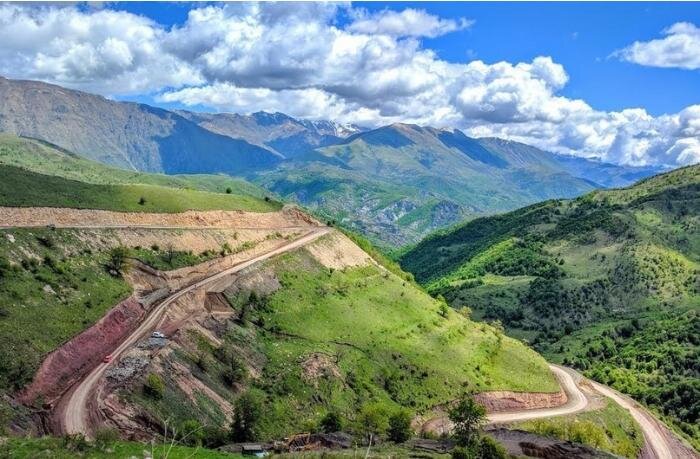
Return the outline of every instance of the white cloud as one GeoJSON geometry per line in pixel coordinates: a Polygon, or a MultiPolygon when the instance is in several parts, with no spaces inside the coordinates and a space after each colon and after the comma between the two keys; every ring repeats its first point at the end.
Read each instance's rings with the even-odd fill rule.
{"type": "Polygon", "coordinates": [[[675,68],[694,70],[700,68],[700,28],[691,23],[681,22],[673,25],[662,32],[666,37],[645,42],[638,41],[627,47],[615,53],[615,55],[626,61],[646,66],[656,67],[675,68]]]}
{"type": "Polygon", "coordinates": [[[165,31],[150,20],[127,13],[108,10],[94,10],[82,12],[74,7],[29,6],[14,4],[1,4],[0,12],[0,74],[11,77],[46,80],[63,85],[108,94],[132,94],[156,90],[168,86],[181,86],[187,84],[199,84],[204,82],[195,69],[186,62],[162,51],[161,46],[165,31]]]}
{"type": "Polygon", "coordinates": [[[439,18],[422,10],[408,8],[399,12],[392,10],[384,10],[375,14],[370,14],[365,10],[356,10],[355,19],[346,30],[353,32],[375,35],[379,34],[397,37],[425,37],[432,38],[470,27],[475,21],[462,18],[456,20],[439,18]]]}
{"type": "MultiPolygon", "coordinates": [[[[627,164],[685,164],[698,161],[700,146],[700,106],[692,106],[676,114],[653,117],[640,107],[612,113],[596,110],[584,101],[559,95],[570,79],[562,65],[543,55],[528,62],[446,62],[421,44],[419,38],[435,36],[466,27],[469,21],[444,20],[419,10],[383,11],[373,14],[344,5],[321,3],[263,3],[204,6],[191,10],[185,23],[170,29],[137,15],[109,10],[81,11],[74,7],[41,7],[0,4],[0,71],[7,76],[39,79],[109,95],[155,93],[158,101],[208,106],[215,110],[247,113],[260,110],[279,111],[302,118],[323,119],[374,126],[400,121],[449,128],[459,128],[474,136],[497,136],[525,142],[551,151],[596,157],[627,164]],[[342,13],[352,18],[348,26],[340,27],[335,19],[342,13]]],[[[669,36],[680,33],[682,27],[674,27],[669,36]]]]}

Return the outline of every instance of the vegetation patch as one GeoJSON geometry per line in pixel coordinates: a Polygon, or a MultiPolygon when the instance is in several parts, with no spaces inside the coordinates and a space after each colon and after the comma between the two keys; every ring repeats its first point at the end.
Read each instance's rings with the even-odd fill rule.
{"type": "Polygon", "coordinates": [[[644,444],[644,437],[639,427],[628,412],[612,401],[607,401],[603,408],[566,416],[515,423],[512,427],[541,435],[579,443],[624,457],[632,459],[637,458],[644,444]]]}
{"type": "Polygon", "coordinates": [[[476,318],[501,322],[509,334],[527,340],[550,360],[576,367],[590,377],[626,393],[649,406],[695,446],[700,449],[700,367],[699,315],[700,303],[700,166],[690,166],[651,178],[629,188],[594,192],[571,201],[550,201],[505,214],[476,220],[433,236],[402,254],[399,261],[435,295],[441,295],[455,308],[470,308],[476,318]]]}

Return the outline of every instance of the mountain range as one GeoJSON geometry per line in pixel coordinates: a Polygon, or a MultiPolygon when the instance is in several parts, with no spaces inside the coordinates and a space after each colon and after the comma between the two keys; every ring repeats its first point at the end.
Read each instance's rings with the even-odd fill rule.
{"type": "Polygon", "coordinates": [[[497,139],[472,139],[460,131],[399,124],[370,129],[327,121],[299,120],[284,114],[260,112],[249,115],[171,111],[140,104],[113,100],[44,83],[0,78],[0,131],[43,140],[84,157],[126,169],[171,174],[221,173],[244,178],[288,200],[294,200],[329,219],[361,232],[379,244],[394,247],[415,242],[428,233],[465,219],[509,210],[545,199],[573,197],[597,188],[623,186],[659,171],[655,168],[632,168],[554,154],[520,143],[497,139]]]}

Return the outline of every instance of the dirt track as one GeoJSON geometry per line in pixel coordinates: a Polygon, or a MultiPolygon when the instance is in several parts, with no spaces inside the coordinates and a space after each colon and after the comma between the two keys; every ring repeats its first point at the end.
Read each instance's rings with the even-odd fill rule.
{"type": "Polygon", "coordinates": [[[321,226],[309,216],[292,207],[275,212],[259,213],[240,211],[188,211],[180,213],[148,213],[62,208],[34,207],[27,208],[9,207],[0,207],[0,228],[54,226],[60,228],[120,228],[197,229],[215,228],[224,229],[278,229],[317,226],[321,226]]]}
{"type": "MultiPolygon", "coordinates": [[[[115,361],[126,350],[158,326],[163,313],[171,303],[187,293],[205,286],[221,278],[244,269],[256,263],[283,253],[303,246],[328,233],[330,229],[321,227],[312,229],[301,237],[282,246],[250,259],[186,287],[169,296],[153,310],[132,334],[124,340],[112,354],[115,361]]],[[[106,363],[100,363],[59,402],[55,414],[61,431],[65,433],[82,433],[90,437],[91,431],[88,408],[88,403],[95,394],[97,384],[110,364],[106,363]]]]}

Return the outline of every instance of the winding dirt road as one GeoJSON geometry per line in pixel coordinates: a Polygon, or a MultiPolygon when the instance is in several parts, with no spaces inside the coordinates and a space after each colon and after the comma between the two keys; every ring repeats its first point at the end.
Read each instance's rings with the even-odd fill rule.
{"type": "Polygon", "coordinates": [[[576,413],[585,409],[588,405],[588,399],[578,386],[572,375],[566,370],[558,366],[550,365],[550,370],[554,373],[562,388],[567,396],[567,402],[559,406],[555,407],[539,409],[533,409],[510,412],[500,412],[487,415],[488,423],[493,424],[505,423],[552,417],[557,416],[576,413]]]}
{"type": "MultiPolygon", "coordinates": [[[[137,329],[122,342],[112,354],[114,362],[129,348],[156,328],[169,305],[184,295],[234,273],[238,272],[259,262],[303,246],[330,232],[330,228],[322,227],[315,227],[302,236],[282,246],[250,259],[186,287],[169,296],[150,312],[137,329]]],[[[76,433],[81,433],[89,437],[91,433],[91,428],[88,416],[88,403],[95,394],[97,389],[97,384],[111,363],[100,363],[84,378],[79,382],[66,394],[67,400],[58,403],[56,416],[62,432],[71,434],[76,433]]]]}

